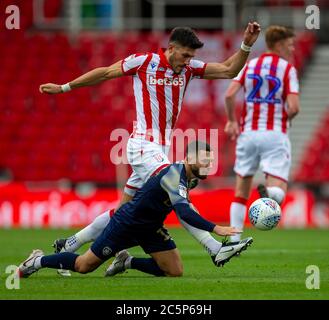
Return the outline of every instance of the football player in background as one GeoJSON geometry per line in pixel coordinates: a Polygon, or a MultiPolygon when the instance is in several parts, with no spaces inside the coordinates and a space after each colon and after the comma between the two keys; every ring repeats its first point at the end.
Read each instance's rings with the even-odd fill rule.
{"type": "MultiPolygon", "coordinates": [[[[92,272],[104,262],[118,253],[114,262],[107,270],[106,275],[113,276],[127,269],[134,269],[157,276],[183,276],[183,267],[180,255],[175,243],[163,225],[166,216],[173,210],[184,221],[194,227],[207,232],[212,232],[220,236],[231,236],[241,231],[233,227],[223,227],[210,222],[203,218],[195,211],[188,198],[188,189],[189,181],[194,178],[206,179],[214,158],[214,154],[207,143],[200,141],[195,141],[188,145],[187,154],[184,160],[167,166],[156,175],[151,177],[136,193],[132,200],[122,205],[111,218],[101,235],[94,241],[90,248],[82,255],[68,252],[64,252],[45,256],[41,250],[34,250],[28,258],[20,264],[18,270],[20,277],[27,277],[42,268],[62,268],[82,273],[92,272]],[[130,256],[126,249],[135,246],[141,246],[146,254],[152,256],[148,258],[138,258],[130,256]]],[[[250,237],[234,245],[222,243],[215,262],[219,265],[223,265],[234,256],[251,245],[254,240],[250,237]]]]}
{"type": "MultiPolygon", "coordinates": [[[[225,100],[228,120],[225,127],[225,131],[232,140],[237,139],[236,150],[236,158],[234,169],[236,176],[235,198],[230,207],[230,214],[231,226],[243,229],[246,212],[246,204],[250,196],[252,181],[254,175],[260,166],[266,177],[266,187],[261,184],[257,187],[261,197],[269,197],[281,204],[287,191],[287,185],[291,161],[291,148],[288,131],[291,120],[298,114],[300,108],[299,99],[299,86],[296,68],[290,63],[294,50],[294,32],[286,27],[273,25],[267,28],[265,35],[266,44],[268,50],[260,56],[249,61],[232,82],[227,90],[225,100]],[[244,104],[239,125],[235,115],[235,97],[240,89],[244,89],[244,104]]],[[[231,241],[240,241],[241,234],[231,237],[231,241]]]]}

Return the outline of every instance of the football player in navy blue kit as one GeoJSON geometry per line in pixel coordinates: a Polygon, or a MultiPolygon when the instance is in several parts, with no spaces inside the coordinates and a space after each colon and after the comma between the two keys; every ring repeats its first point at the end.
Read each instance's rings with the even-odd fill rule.
{"type": "MultiPolygon", "coordinates": [[[[80,255],[74,253],[66,252],[45,256],[41,250],[34,250],[31,254],[19,267],[20,277],[27,277],[42,268],[66,269],[81,273],[92,272],[108,259],[116,255],[115,259],[106,272],[106,276],[112,276],[127,269],[134,269],[157,276],[183,276],[183,267],[180,255],[175,243],[163,225],[164,221],[169,213],[174,210],[178,217],[192,226],[222,236],[231,236],[242,232],[234,227],[226,227],[217,225],[203,218],[196,210],[189,200],[188,191],[189,181],[194,178],[205,179],[211,167],[214,155],[207,143],[199,141],[195,141],[188,146],[186,158],[181,162],[169,165],[147,181],[143,187],[136,193],[133,199],[120,207],[111,218],[103,232],[85,253],[80,255]],[[139,258],[133,257],[125,250],[135,246],[141,246],[145,253],[151,256],[148,258],[139,258]]],[[[217,265],[224,265],[230,258],[244,250],[254,241],[250,237],[236,243],[224,243],[218,253],[213,259],[217,265]]]]}

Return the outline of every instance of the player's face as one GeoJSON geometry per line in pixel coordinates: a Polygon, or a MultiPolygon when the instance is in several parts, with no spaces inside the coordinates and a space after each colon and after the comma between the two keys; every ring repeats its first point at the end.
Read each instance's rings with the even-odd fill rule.
{"type": "Polygon", "coordinates": [[[196,177],[203,180],[206,179],[212,166],[214,159],[214,155],[213,151],[207,152],[209,151],[201,150],[198,152],[198,156],[195,160],[195,157],[192,157],[191,160],[190,167],[191,165],[191,170],[195,177],[196,177]]]}
{"type": "Polygon", "coordinates": [[[183,68],[189,64],[191,59],[195,56],[196,49],[192,49],[188,47],[183,47],[179,45],[175,44],[170,44],[168,48],[169,52],[169,62],[173,69],[176,74],[180,73],[183,69],[183,68]]]}
{"type": "Polygon", "coordinates": [[[294,38],[290,38],[280,41],[279,46],[280,56],[289,61],[290,60],[292,59],[294,51],[295,51],[294,40],[294,38]]]}

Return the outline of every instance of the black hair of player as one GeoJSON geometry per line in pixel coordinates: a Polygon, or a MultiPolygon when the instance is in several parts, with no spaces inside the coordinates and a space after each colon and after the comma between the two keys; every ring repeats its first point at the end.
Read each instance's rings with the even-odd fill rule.
{"type": "Polygon", "coordinates": [[[187,47],[193,49],[198,49],[203,47],[205,45],[198,38],[194,30],[189,27],[177,27],[172,30],[170,34],[169,43],[176,43],[184,47],[187,47]]]}

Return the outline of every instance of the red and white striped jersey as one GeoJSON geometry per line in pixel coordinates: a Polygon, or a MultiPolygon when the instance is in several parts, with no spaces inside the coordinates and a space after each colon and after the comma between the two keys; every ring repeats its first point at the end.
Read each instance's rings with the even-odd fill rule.
{"type": "Polygon", "coordinates": [[[260,130],[271,130],[280,131],[286,133],[289,126],[287,111],[287,104],[286,99],[288,94],[298,94],[299,90],[299,84],[295,67],[284,59],[273,53],[265,53],[258,57],[253,59],[247,63],[234,80],[239,82],[244,87],[244,104],[241,116],[241,131],[260,130]]]}
{"type": "Polygon", "coordinates": [[[206,65],[204,62],[197,60],[191,60],[189,65],[184,68],[180,74],[175,74],[164,54],[164,49],[160,49],[158,53],[133,54],[122,61],[122,70],[124,74],[133,76],[133,87],[136,105],[137,119],[134,129],[134,133],[138,135],[146,135],[150,140],[163,145],[170,145],[171,134],[180,113],[183,99],[188,83],[194,78],[202,78],[206,65]]]}

